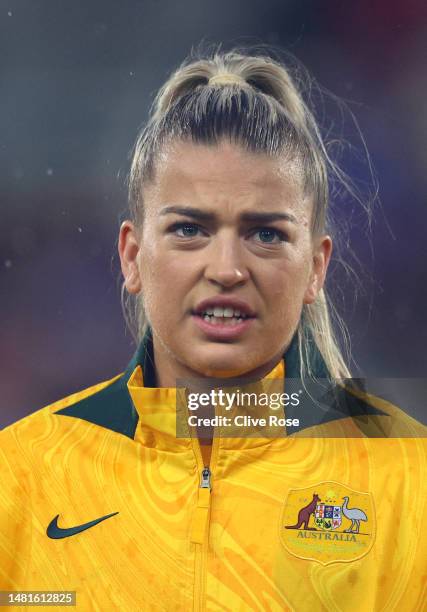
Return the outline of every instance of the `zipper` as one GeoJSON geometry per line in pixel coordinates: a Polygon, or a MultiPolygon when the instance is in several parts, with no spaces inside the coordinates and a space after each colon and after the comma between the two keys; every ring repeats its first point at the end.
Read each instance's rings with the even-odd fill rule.
{"type": "Polygon", "coordinates": [[[195,612],[201,612],[205,609],[204,605],[207,573],[207,564],[209,544],[210,505],[211,501],[212,481],[212,471],[215,467],[218,453],[219,437],[215,434],[217,428],[213,427],[213,433],[210,463],[207,467],[204,465],[198,436],[194,434],[195,429],[193,426],[191,435],[193,449],[196,459],[197,466],[199,473],[199,482],[197,500],[197,505],[193,513],[190,537],[190,541],[194,544],[195,550],[195,576],[193,610],[195,612]]]}

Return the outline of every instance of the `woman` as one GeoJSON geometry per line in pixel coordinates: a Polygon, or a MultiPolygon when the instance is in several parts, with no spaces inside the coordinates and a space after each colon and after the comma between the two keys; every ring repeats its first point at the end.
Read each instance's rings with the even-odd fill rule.
{"type": "MultiPolygon", "coordinates": [[[[130,218],[121,224],[118,245],[126,292],[137,301],[126,303],[136,318],[139,347],[124,373],[50,405],[6,429],[1,435],[2,491],[0,502],[0,585],[3,590],[75,591],[80,609],[163,610],[420,610],[425,572],[425,536],[421,526],[426,494],[419,478],[426,459],[423,427],[393,406],[350,385],[330,383],[350,375],[332,328],[324,286],[333,241],[327,229],[329,173],[338,171],[328,157],[315,122],[285,66],[267,57],[232,52],[186,61],[160,89],[150,120],[136,143],[130,176],[130,218]],[[190,421],[189,396],[237,383],[265,390],[272,381],[287,390],[293,378],[301,378],[298,393],[284,407],[281,415],[297,417],[273,435],[263,426],[256,436],[220,425],[203,434],[190,421]],[[319,379],[328,383],[326,394],[314,397],[319,379]]],[[[209,396],[210,416],[225,417],[227,409],[209,396]]]]}

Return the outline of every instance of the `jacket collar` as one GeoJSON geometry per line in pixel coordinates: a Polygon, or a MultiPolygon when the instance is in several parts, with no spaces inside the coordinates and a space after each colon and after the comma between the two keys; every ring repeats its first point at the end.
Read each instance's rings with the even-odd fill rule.
{"type": "MultiPolygon", "coordinates": [[[[176,388],[155,388],[155,379],[153,345],[151,330],[148,330],[122,375],[100,390],[86,395],[83,399],[57,411],[56,414],[82,419],[134,439],[136,434],[138,424],[145,429],[148,436],[157,432],[175,437],[175,422],[176,388]]],[[[301,429],[354,415],[385,414],[362,401],[341,390],[337,397],[336,388],[330,385],[322,397],[327,398],[326,405],[316,402],[304,401],[296,410],[287,409],[286,416],[291,418],[298,417],[301,423],[301,429]]],[[[265,378],[279,378],[300,379],[300,364],[297,335],[295,335],[282,360],[265,378]]],[[[312,369],[316,378],[331,380],[324,361],[314,342],[310,341],[312,369]]]]}

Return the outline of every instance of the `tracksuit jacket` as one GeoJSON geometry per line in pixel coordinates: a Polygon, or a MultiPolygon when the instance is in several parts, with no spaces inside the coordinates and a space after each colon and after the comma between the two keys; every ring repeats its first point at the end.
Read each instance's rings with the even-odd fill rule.
{"type": "MultiPolygon", "coordinates": [[[[16,591],[14,609],[27,609],[19,592],[75,592],[77,610],[222,611],[412,611],[426,609],[426,428],[388,402],[354,389],[346,392],[347,401],[318,411],[317,404],[299,408],[301,427],[280,437],[229,437],[216,430],[208,466],[204,460],[198,438],[189,430],[188,437],[176,437],[176,388],[154,388],[152,336],[147,334],[124,372],[48,406],[0,431],[0,591],[16,591]]],[[[282,360],[262,381],[287,380],[299,370],[295,341],[282,360]]],[[[316,355],[318,373],[325,374],[321,355],[316,355]]]]}

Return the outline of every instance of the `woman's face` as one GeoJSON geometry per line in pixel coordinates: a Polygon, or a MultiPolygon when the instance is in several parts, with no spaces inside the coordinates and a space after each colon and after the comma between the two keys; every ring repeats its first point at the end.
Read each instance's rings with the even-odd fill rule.
{"type": "Polygon", "coordinates": [[[312,203],[303,193],[301,168],[298,162],[245,151],[237,145],[224,141],[215,147],[179,141],[165,148],[157,164],[154,181],[144,187],[144,219],[142,228],[136,229],[130,221],[125,221],[120,229],[119,249],[127,290],[135,294],[142,291],[146,313],[153,332],[157,373],[164,386],[173,386],[178,378],[193,376],[236,376],[263,370],[268,371],[280,360],[298,325],[303,305],[314,301],[323,283],[331,250],[331,239],[325,235],[313,241],[310,230],[312,203]]]}

